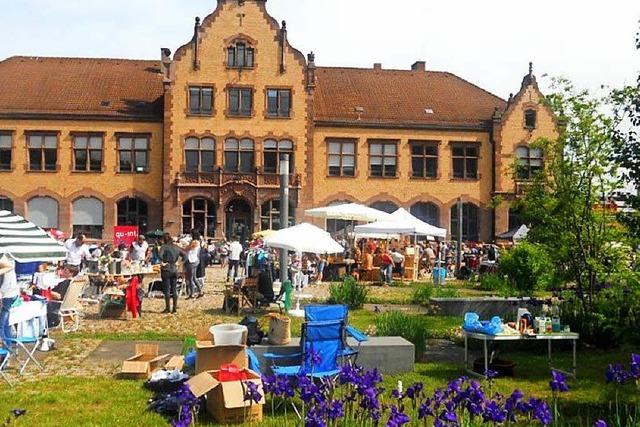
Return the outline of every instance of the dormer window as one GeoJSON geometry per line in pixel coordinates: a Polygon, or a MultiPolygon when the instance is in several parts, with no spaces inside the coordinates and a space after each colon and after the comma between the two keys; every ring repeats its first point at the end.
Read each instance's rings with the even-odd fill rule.
{"type": "Polygon", "coordinates": [[[227,48],[227,66],[233,68],[253,68],[254,64],[254,49],[248,45],[244,42],[237,42],[233,45],[227,48]]]}
{"type": "Polygon", "coordinates": [[[524,114],[525,120],[525,128],[531,130],[535,129],[536,128],[537,116],[537,111],[533,109],[527,109],[524,114]]]}

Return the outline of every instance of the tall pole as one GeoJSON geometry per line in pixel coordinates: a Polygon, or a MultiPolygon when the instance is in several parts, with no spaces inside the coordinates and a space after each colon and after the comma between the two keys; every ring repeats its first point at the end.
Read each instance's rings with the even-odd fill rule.
{"type": "MultiPolygon", "coordinates": [[[[281,228],[287,228],[289,221],[289,154],[281,154],[280,163],[280,224],[281,228]]],[[[283,284],[288,278],[288,251],[285,249],[281,249],[280,254],[280,280],[283,284]]]]}
{"type": "Polygon", "coordinates": [[[463,222],[463,206],[462,199],[458,197],[456,213],[457,217],[457,239],[456,262],[456,277],[459,277],[461,268],[462,256],[462,244],[463,222]]]}

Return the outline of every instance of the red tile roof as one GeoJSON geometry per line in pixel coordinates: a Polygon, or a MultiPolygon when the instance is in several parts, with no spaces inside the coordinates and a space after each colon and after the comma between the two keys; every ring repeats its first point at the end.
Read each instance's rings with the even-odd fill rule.
{"type": "Polygon", "coordinates": [[[317,86],[314,98],[314,117],[317,124],[340,124],[352,126],[409,127],[427,127],[482,128],[492,118],[495,108],[506,109],[506,101],[450,73],[445,72],[386,70],[326,67],[319,67],[316,72],[317,86]]]}
{"type": "Polygon", "coordinates": [[[63,117],[88,117],[121,120],[163,120],[163,79],[159,69],[159,61],[112,59],[22,57],[12,57],[0,62],[0,116],[9,117],[25,117],[43,115],[51,115],[63,117]]]}

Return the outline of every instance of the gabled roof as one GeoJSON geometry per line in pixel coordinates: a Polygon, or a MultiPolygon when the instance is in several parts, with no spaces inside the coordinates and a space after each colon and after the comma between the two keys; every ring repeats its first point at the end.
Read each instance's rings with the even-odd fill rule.
{"type": "Polygon", "coordinates": [[[326,67],[319,67],[316,72],[317,86],[314,98],[314,118],[317,125],[335,125],[372,127],[479,128],[486,128],[496,108],[503,110],[506,106],[506,101],[450,73],[418,70],[414,71],[326,67]]]}
{"type": "Polygon", "coordinates": [[[163,116],[163,79],[159,69],[159,61],[114,59],[27,57],[12,57],[0,62],[0,117],[27,117],[50,116],[64,118],[88,117],[97,119],[124,120],[144,120],[161,121],[163,116]]]}

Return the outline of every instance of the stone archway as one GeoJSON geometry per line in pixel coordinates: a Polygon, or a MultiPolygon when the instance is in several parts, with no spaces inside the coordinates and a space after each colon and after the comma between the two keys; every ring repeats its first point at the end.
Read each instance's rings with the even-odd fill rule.
{"type": "Polygon", "coordinates": [[[227,239],[237,238],[241,243],[249,240],[253,232],[254,226],[253,208],[244,198],[234,198],[228,202],[224,209],[225,221],[225,234],[227,239]]]}

